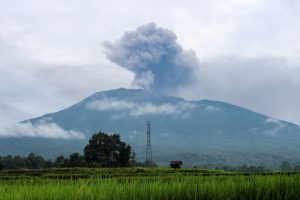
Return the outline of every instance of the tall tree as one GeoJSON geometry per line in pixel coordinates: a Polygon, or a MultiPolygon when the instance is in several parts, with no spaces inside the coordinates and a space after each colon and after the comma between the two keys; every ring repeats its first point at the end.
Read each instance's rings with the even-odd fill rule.
{"type": "Polygon", "coordinates": [[[121,142],[120,136],[119,134],[115,134],[109,135],[102,132],[101,132],[94,134],[87,145],[84,149],[84,155],[85,159],[89,164],[94,165],[98,165],[102,167],[121,167],[128,166],[129,162],[129,157],[131,150],[131,146],[122,141],[121,142]]]}
{"type": "Polygon", "coordinates": [[[67,167],[69,163],[69,162],[68,158],[66,158],[62,155],[61,155],[57,157],[54,162],[54,166],[58,168],[60,168],[67,167]]]}
{"type": "Polygon", "coordinates": [[[13,159],[14,165],[16,169],[27,168],[28,168],[27,159],[28,158],[23,158],[19,156],[15,156],[13,159]]]}
{"type": "Polygon", "coordinates": [[[69,162],[69,167],[82,167],[86,166],[86,163],[84,157],[78,153],[74,153],[70,155],[69,162]]]}
{"type": "Polygon", "coordinates": [[[44,162],[45,162],[43,158],[43,157],[36,155],[34,153],[30,153],[32,154],[29,154],[26,160],[26,162],[27,168],[32,169],[40,169],[44,167],[44,162]]]}

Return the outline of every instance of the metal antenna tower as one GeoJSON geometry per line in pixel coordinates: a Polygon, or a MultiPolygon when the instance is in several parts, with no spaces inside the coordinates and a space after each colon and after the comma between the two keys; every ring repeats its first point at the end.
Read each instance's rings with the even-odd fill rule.
{"type": "Polygon", "coordinates": [[[151,142],[151,125],[149,119],[147,122],[147,141],[146,156],[146,163],[152,163],[152,157],[151,142]]]}

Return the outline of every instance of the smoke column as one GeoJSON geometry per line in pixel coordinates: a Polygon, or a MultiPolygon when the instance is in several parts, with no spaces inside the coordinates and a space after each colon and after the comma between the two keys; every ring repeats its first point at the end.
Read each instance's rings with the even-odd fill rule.
{"type": "Polygon", "coordinates": [[[125,32],[123,36],[114,42],[104,42],[105,51],[104,52],[108,59],[113,62],[135,73],[135,77],[132,84],[135,87],[143,88],[157,93],[166,94],[174,92],[180,86],[188,85],[192,80],[192,72],[197,69],[199,65],[199,63],[195,53],[191,50],[184,50],[177,42],[177,36],[170,30],[157,27],[155,23],[150,23],[145,25],[139,26],[136,30],[125,32]]]}

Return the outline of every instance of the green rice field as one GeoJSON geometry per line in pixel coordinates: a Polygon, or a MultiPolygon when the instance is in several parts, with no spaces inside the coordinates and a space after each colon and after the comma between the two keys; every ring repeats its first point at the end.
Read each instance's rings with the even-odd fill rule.
{"type": "Polygon", "coordinates": [[[129,168],[127,169],[67,169],[33,170],[3,171],[0,176],[0,198],[5,200],[14,199],[115,199],[176,199],[180,200],[187,199],[300,199],[300,174],[294,173],[273,173],[251,174],[228,173],[223,171],[216,171],[196,169],[183,169],[179,170],[167,169],[161,169],[129,168]]]}

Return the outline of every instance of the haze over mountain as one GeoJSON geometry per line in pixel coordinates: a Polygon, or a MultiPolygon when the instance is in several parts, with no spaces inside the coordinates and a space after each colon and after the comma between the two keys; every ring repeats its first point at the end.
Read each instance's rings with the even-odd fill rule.
{"type": "Polygon", "coordinates": [[[236,106],[223,102],[206,100],[190,101],[176,97],[158,95],[139,89],[121,89],[105,91],[96,93],[68,108],[58,112],[46,114],[40,117],[24,121],[23,124],[35,127],[51,125],[73,134],[74,137],[61,138],[25,137],[19,137],[1,138],[0,142],[1,154],[14,154],[25,155],[32,152],[52,158],[60,154],[69,154],[73,152],[81,152],[91,135],[101,130],[110,133],[119,133],[124,140],[132,145],[137,154],[138,160],[143,161],[146,147],[146,122],[150,119],[152,127],[152,145],[154,161],[165,165],[169,159],[181,159],[188,165],[200,164],[215,165],[219,163],[236,164],[264,164],[268,165],[277,164],[283,160],[295,160],[299,158],[300,148],[300,127],[295,124],[279,120],[236,106]]]}

